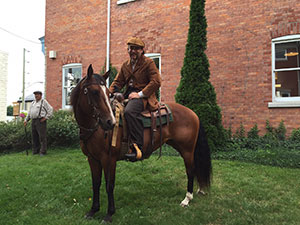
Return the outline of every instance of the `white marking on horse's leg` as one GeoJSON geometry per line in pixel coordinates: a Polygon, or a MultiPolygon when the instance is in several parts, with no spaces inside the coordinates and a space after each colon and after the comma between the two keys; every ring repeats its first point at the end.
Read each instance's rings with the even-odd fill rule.
{"type": "Polygon", "coordinates": [[[206,195],[206,194],[203,190],[202,191],[199,187],[196,193],[202,195],[206,195]]]}
{"type": "Polygon", "coordinates": [[[181,202],[180,206],[185,207],[186,207],[190,204],[189,203],[193,198],[193,193],[187,192],[186,195],[185,199],[181,202]]]}
{"type": "Polygon", "coordinates": [[[116,120],[113,114],[113,113],[109,100],[108,96],[106,94],[106,86],[102,85],[100,85],[101,88],[105,97],[105,101],[107,106],[109,109],[112,120],[112,123],[115,124],[116,122],[116,120]]]}

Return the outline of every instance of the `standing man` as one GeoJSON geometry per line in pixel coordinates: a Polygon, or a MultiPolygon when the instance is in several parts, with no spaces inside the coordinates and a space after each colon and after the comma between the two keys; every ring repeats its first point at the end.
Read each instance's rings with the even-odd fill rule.
{"type": "Polygon", "coordinates": [[[24,122],[24,126],[26,126],[28,121],[32,118],[32,134],[33,154],[37,154],[40,153],[40,156],[44,156],[47,152],[47,120],[51,117],[53,113],[53,109],[51,105],[44,99],[42,99],[42,92],[40,91],[36,91],[34,92],[35,98],[35,100],[31,103],[29,111],[27,116],[24,122]]]}
{"type": "Polygon", "coordinates": [[[121,89],[125,86],[126,90],[123,97],[130,99],[125,108],[124,114],[128,127],[129,135],[131,142],[131,147],[132,153],[126,155],[126,157],[132,160],[138,160],[142,159],[143,149],[143,123],[141,115],[142,111],[147,108],[152,111],[158,109],[158,101],[155,95],[155,93],[161,85],[161,79],[160,74],[153,60],[144,56],[144,50],[145,44],[139,37],[132,37],[127,41],[129,60],[125,61],[122,66],[120,71],[113,82],[110,87],[110,91],[118,95],[121,89]]]}

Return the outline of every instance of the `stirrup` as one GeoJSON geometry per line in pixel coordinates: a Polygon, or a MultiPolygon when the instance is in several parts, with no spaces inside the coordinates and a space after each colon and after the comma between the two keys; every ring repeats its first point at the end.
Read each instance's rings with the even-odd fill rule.
{"type": "Polygon", "coordinates": [[[142,151],[141,151],[136,143],[133,143],[133,145],[136,151],[136,159],[138,160],[142,159],[142,151]]]}
{"type": "Polygon", "coordinates": [[[133,162],[138,161],[143,159],[143,154],[139,147],[138,148],[137,144],[133,143],[131,149],[130,148],[127,154],[125,154],[125,155],[129,161],[133,162]]]}

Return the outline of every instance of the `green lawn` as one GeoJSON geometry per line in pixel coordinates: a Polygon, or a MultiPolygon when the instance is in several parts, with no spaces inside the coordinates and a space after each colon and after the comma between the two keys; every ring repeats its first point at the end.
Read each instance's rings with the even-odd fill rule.
{"type": "MultiPolygon", "coordinates": [[[[135,163],[119,162],[117,169],[115,193],[116,213],[113,217],[113,224],[156,224],[223,224],[235,224],[240,225],[249,224],[284,225],[300,225],[300,169],[293,169],[274,167],[233,161],[213,160],[213,181],[210,193],[205,196],[195,196],[188,209],[178,206],[186,194],[186,182],[185,169],[181,158],[174,156],[163,156],[158,161],[156,155],[147,160],[135,163]]],[[[33,156],[26,156],[25,152],[5,155],[0,156],[0,224],[7,225],[31,224],[36,225],[52,224],[63,225],[87,225],[99,224],[106,213],[107,205],[106,193],[102,184],[101,191],[101,209],[93,220],[84,220],[84,214],[90,209],[92,193],[90,171],[86,158],[79,149],[57,150],[50,149],[47,157],[33,156]]]]}

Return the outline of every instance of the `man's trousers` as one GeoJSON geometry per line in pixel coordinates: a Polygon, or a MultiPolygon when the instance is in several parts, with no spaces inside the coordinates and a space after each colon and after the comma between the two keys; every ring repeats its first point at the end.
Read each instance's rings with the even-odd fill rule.
{"type": "Polygon", "coordinates": [[[143,146],[143,139],[144,131],[143,122],[142,118],[141,113],[144,109],[143,99],[139,98],[133,98],[135,99],[130,99],[125,108],[124,115],[127,123],[127,127],[129,132],[129,136],[132,143],[136,143],[141,150],[143,146]]]}
{"type": "Polygon", "coordinates": [[[47,150],[47,121],[41,122],[40,123],[40,119],[33,119],[32,122],[32,140],[33,154],[37,154],[38,153],[42,154],[46,154],[47,150]]]}

